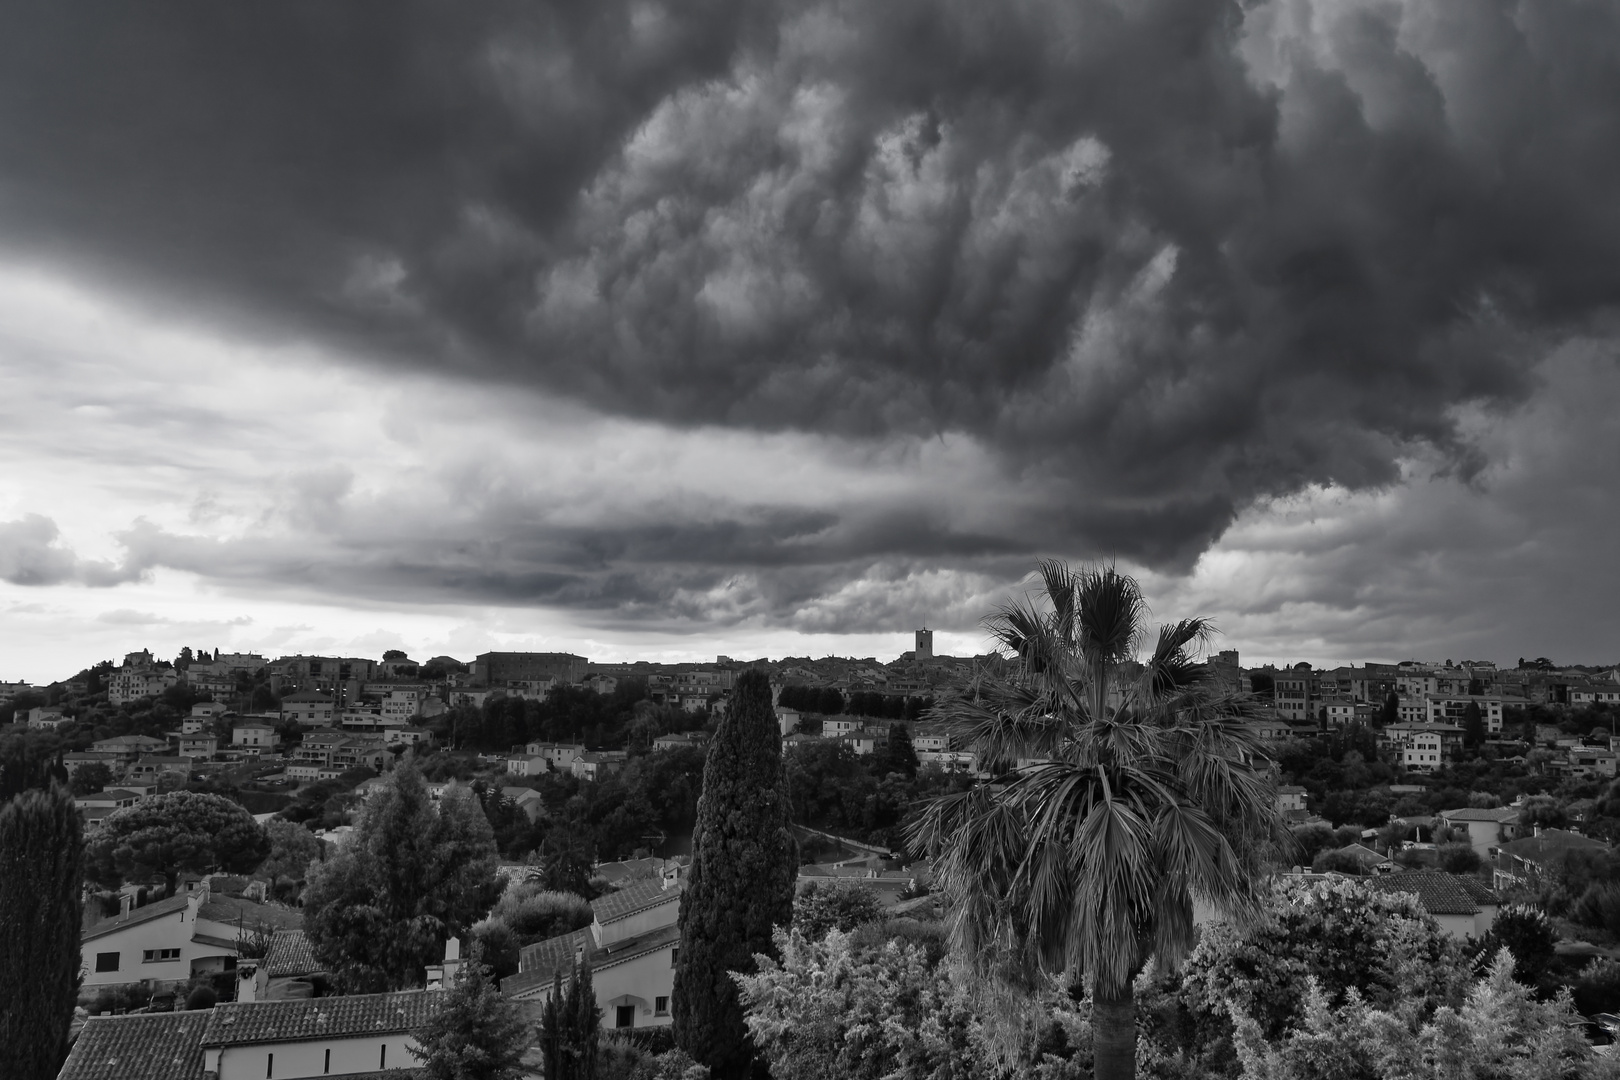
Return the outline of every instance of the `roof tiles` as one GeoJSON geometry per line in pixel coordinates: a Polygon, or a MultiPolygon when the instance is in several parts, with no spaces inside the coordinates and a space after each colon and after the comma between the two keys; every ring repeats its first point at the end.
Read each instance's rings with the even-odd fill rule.
{"type": "Polygon", "coordinates": [[[216,1006],[200,1042],[206,1046],[292,1041],[316,1038],[348,1037],[413,1030],[421,1026],[441,1007],[443,992],[415,990],[391,993],[245,1003],[227,1003],[216,1006]]]}
{"type": "Polygon", "coordinates": [[[211,1014],[206,1010],[145,1015],[88,1018],[56,1080],[203,1080],[203,1057],[200,1040],[211,1014]]]}
{"type": "Polygon", "coordinates": [[[660,904],[678,899],[681,889],[679,882],[670,882],[667,889],[661,877],[648,880],[632,882],[623,888],[607,894],[590,903],[596,920],[604,925],[627,917],[660,904]]]}
{"type": "Polygon", "coordinates": [[[1377,890],[1385,892],[1402,892],[1415,895],[1424,909],[1431,915],[1473,915],[1479,911],[1480,904],[1459,877],[1442,871],[1410,870],[1371,878],[1366,882],[1377,890]]]}
{"type": "Polygon", "coordinates": [[[274,934],[260,966],[269,977],[301,976],[324,970],[324,966],[314,957],[312,945],[301,930],[282,930],[274,934]]]}

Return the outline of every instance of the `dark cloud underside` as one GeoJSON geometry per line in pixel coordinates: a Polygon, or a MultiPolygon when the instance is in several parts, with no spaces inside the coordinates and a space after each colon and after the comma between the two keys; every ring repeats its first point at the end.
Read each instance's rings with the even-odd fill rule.
{"type": "MultiPolygon", "coordinates": [[[[321,340],[369,359],[560,391],[602,410],[681,424],[804,430],[865,439],[950,432],[982,440],[1011,475],[1048,477],[1052,506],[1008,527],[1072,552],[1110,552],[1184,567],[1256,498],[1332,481],[1355,489],[1394,481],[1400,454],[1426,443],[1467,473],[1481,463],[1454,425],[1457,405],[1514,401],[1548,342],[1593,326],[1620,297],[1620,7],[1584,0],[1238,5],[1189,0],[975,3],[389,3],[222,5],[24,4],[0,37],[0,245],[242,333],[321,340]]],[[[793,556],[754,553],[782,540],[721,527],[658,540],[706,567],[793,556]]],[[[936,559],[942,542],[997,557],[1026,544],[893,526],[880,549],[936,559]]],[[[466,588],[566,598],[568,577],[465,581],[466,588]]],[[[591,540],[613,550],[650,541],[632,533],[591,540]]]]}

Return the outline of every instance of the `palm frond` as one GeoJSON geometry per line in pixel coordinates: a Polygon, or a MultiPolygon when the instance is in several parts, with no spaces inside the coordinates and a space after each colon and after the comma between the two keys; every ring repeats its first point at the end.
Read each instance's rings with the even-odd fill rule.
{"type": "Polygon", "coordinates": [[[1112,567],[1080,569],[1048,561],[1037,570],[1045,595],[1007,603],[986,624],[1010,659],[932,713],[990,761],[1039,760],[992,784],[930,803],[907,831],[912,848],[935,854],[937,875],[953,910],[952,938],[980,972],[1027,983],[1039,970],[1080,972],[1101,992],[1123,992],[1150,954],[1173,966],[1190,946],[1195,901],[1247,917],[1258,910],[1262,861],[1287,834],[1278,812],[1264,748],[1243,725],[1247,699],[1214,695],[1194,661],[1215,628],[1203,618],[1163,626],[1139,675],[1132,670],[1148,610],[1137,582],[1112,567]]]}

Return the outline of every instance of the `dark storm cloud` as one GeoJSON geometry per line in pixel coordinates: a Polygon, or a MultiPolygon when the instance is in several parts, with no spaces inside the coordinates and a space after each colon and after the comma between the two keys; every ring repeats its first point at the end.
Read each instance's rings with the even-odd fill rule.
{"type": "MultiPolygon", "coordinates": [[[[1186,567],[1254,499],[1328,481],[1357,489],[1395,481],[1399,455],[1426,443],[1466,476],[1484,465],[1454,424],[1458,404],[1513,402],[1547,341],[1582,328],[1620,297],[1620,8],[1583,0],[1242,5],[1202,0],[674,4],[606,2],[545,4],[171,5],[163,15],[124,5],[29,5],[0,40],[0,243],[192,314],[268,336],[311,336],[368,356],[562,391],[602,409],[681,424],[817,431],[865,439],[956,431],[984,441],[1011,475],[1047,477],[1052,505],[1004,528],[1054,547],[1186,567]]],[[[898,558],[1005,554],[1025,543],[954,536],[924,517],[871,522],[849,559],[778,524],[571,536],[516,577],[404,554],[368,567],[379,583],[426,575],[473,592],[632,605],[722,589],[721,564],[793,563],[796,542],[827,566],[861,565],[880,548],[898,558]],[[673,553],[661,583],[581,570],[580,553],[630,561],[651,546],[673,553]]]]}
{"type": "MultiPolygon", "coordinates": [[[[297,503],[282,506],[245,536],[224,539],[178,534],[143,521],[119,535],[129,567],[178,569],[228,587],[275,587],[298,595],[355,597],[388,602],[450,602],[549,607],[575,611],[602,626],[730,625],[751,617],[772,625],[803,625],[811,610],[818,630],[856,630],[876,606],[913,618],[937,608],[941,591],[961,590],[953,581],[924,588],[927,601],[903,586],[895,597],[852,594],[848,603],[826,603],[828,597],[862,578],[898,584],[924,568],[1005,563],[1009,580],[1023,571],[1029,553],[1004,541],[961,532],[919,511],[833,513],[764,507],[712,506],[701,521],[667,510],[655,524],[584,525],[555,523],[535,504],[482,505],[454,517],[439,512],[440,501],[419,499],[420,490],[378,503],[305,483],[297,503]],[[898,545],[919,550],[902,563],[886,557],[898,545]]],[[[598,512],[603,521],[625,513],[626,507],[609,505],[598,512]]]]}

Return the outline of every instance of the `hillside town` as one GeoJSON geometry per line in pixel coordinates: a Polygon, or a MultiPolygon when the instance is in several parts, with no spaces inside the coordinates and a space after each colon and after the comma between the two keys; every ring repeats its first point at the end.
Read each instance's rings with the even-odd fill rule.
{"type": "MultiPolygon", "coordinates": [[[[675,977],[707,759],[735,709],[761,708],[780,759],[786,813],[797,841],[792,927],[814,924],[834,937],[785,942],[783,956],[851,947],[837,932],[882,925],[927,949],[946,948],[948,869],[911,829],[928,800],[998,787],[1049,764],[1040,753],[1001,758],[950,710],[1014,664],[1000,652],[965,658],[936,655],[927,629],[896,660],[783,658],[682,664],[608,663],[566,653],[489,652],[470,658],[266,656],[190,648],[167,660],[143,649],[51,685],[0,684],[0,760],[7,799],[51,780],[67,785],[87,846],[74,1043],[60,1080],[269,1080],[414,1069],[427,1031],[471,966],[521,1022],[512,1076],[673,1076],[693,1064],[669,1038],[680,1001],[675,977]],[[419,963],[397,977],[346,953],[332,913],[346,906],[321,868],[374,842],[384,806],[418,815],[416,829],[464,827],[487,839],[489,883],[456,893],[419,963]],[[592,1072],[567,1072],[556,1055],[568,1039],[604,1040],[592,1072]],[[597,1012],[588,1037],[564,1031],[563,1002],[597,1012]],[[156,842],[112,839],[191,830],[211,838],[156,842]],[[766,695],[738,705],[744,682],[766,695]]],[[[1605,1051],[1620,1030],[1620,734],[1620,671],[1524,659],[1511,668],[1478,661],[1244,668],[1234,650],[1201,657],[1188,678],[1231,707],[1229,727],[1259,754],[1270,812],[1287,835],[1266,857],[1282,903],[1344,893],[1385,919],[1420,919],[1464,979],[1471,963],[1490,968],[1489,943],[1512,950],[1525,994],[1572,994],[1583,1046],[1605,1051]]],[[[1177,1042],[1163,1012],[1194,1009],[1186,984],[1160,995],[1142,1036],[1178,1068],[1234,1073],[1234,1058],[1177,1042]]],[[[1059,1011],[1040,1054],[1026,1044],[1024,1064],[1054,1076],[1090,1076],[1081,1016],[1059,1011]]],[[[1145,665],[1128,661],[1108,685],[1107,708],[1126,711],[1145,665]]]]}

